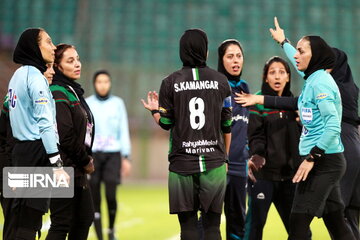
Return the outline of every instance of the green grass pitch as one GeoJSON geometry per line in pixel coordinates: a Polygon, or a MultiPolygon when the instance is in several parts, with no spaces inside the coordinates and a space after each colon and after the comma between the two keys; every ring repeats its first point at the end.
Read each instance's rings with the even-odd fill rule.
{"type": "MultiPolygon", "coordinates": [[[[168,202],[167,189],[166,185],[154,185],[126,184],[119,187],[117,198],[118,204],[118,213],[115,226],[119,240],[141,240],[145,239],[152,240],[179,240],[179,227],[176,215],[170,215],[168,212],[168,202]]],[[[270,211],[268,217],[264,231],[263,240],[287,240],[287,235],[275,208],[272,206],[270,211]]],[[[322,220],[315,218],[311,225],[313,236],[312,240],[329,240],[330,238],[324,225],[322,220]]],[[[42,239],[46,237],[46,232],[49,226],[49,218],[47,213],[43,220],[43,232],[42,239]]],[[[88,239],[93,240],[97,239],[93,228],[91,228],[88,239]]],[[[107,239],[106,233],[107,221],[107,217],[103,217],[103,224],[105,239],[107,239]]],[[[225,222],[223,217],[221,228],[223,239],[225,239],[225,222]]],[[[106,215],[106,203],[102,200],[102,212],[106,215]]],[[[2,213],[0,220],[1,227],[3,223],[2,213]]]]}

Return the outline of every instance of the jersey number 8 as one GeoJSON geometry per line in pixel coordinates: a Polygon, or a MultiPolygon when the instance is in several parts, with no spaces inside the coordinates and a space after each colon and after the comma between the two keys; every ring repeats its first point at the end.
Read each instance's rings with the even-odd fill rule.
{"type": "Polygon", "coordinates": [[[196,130],[199,130],[203,128],[205,124],[205,119],[204,108],[205,108],[203,99],[201,98],[194,97],[189,101],[190,121],[191,127],[196,130]]]}

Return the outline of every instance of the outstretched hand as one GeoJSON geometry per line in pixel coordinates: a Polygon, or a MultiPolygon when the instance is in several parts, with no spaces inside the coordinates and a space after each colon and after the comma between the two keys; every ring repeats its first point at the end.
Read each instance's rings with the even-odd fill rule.
{"type": "Polygon", "coordinates": [[[159,106],[159,97],[157,92],[155,91],[151,92],[150,90],[147,95],[147,101],[146,103],[144,99],[141,99],[141,101],[144,107],[150,111],[154,110],[158,110],[159,106]]]}
{"type": "Polygon", "coordinates": [[[269,29],[273,39],[280,44],[281,43],[286,39],[285,35],[284,30],[280,28],[277,18],[278,17],[274,17],[274,21],[275,29],[271,28],[269,29]]]}
{"type": "Polygon", "coordinates": [[[235,93],[236,97],[234,97],[235,102],[239,104],[244,107],[251,106],[258,104],[264,104],[264,96],[262,95],[258,95],[250,94],[242,92],[240,93],[235,93]]]}

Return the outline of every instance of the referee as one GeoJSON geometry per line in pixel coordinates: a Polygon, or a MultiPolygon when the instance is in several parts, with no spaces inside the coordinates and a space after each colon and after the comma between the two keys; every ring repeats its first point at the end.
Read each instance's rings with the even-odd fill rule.
{"type": "Polygon", "coordinates": [[[202,212],[202,223],[204,231],[204,240],[216,240],[221,239],[220,230],[220,222],[226,186],[226,170],[225,163],[230,145],[231,137],[231,89],[224,75],[206,66],[206,62],[208,51],[208,40],[204,31],[197,29],[192,29],[185,31],[180,40],[180,57],[183,64],[183,68],[171,74],[162,81],[159,99],[156,92],[148,92],[148,102],[143,101],[144,107],[151,111],[155,120],[164,130],[171,130],[169,158],[169,191],[170,213],[177,214],[181,229],[181,240],[192,240],[199,239],[198,218],[198,210],[202,212]]]}
{"type": "Polygon", "coordinates": [[[115,223],[117,208],[117,203],[116,199],[118,186],[121,182],[121,177],[129,175],[131,164],[129,160],[131,149],[130,135],[129,133],[127,113],[124,101],[120,98],[111,94],[111,78],[110,73],[104,70],[100,70],[95,73],[93,79],[95,94],[87,98],[86,100],[90,108],[93,113],[96,124],[96,129],[93,147],[92,149],[93,153],[95,167],[96,171],[91,174],[90,184],[95,208],[94,224],[97,236],[99,240],[103,239],[101,219],[101,183],[104,182],[108,213],[109,226],[108,231],[108,240],[116,240],[114,227],[115,223]]]}

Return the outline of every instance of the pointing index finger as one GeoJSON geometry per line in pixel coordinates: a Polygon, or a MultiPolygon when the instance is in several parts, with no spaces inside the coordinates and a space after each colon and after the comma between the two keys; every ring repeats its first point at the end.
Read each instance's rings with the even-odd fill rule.
{"type": "Polygon", "coordinates": [[[274,17],[274,23],[276,30],[279,29],[280,29],[280,28],[277,17],[274,17]]]}

